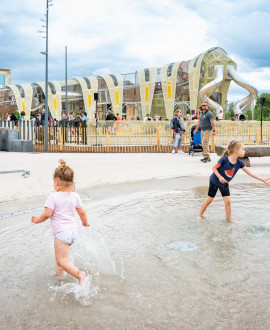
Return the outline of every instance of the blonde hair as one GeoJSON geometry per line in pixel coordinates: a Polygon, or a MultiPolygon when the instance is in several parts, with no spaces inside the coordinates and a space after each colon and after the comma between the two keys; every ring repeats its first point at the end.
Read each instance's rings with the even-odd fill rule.
{"type": "Polygon", "coordinates": [[[232,155],[235,151],[240,149],[243,144],[241,141],[237,140],[234,140],[230,142],[227,148],[223,154],[223,156],[228,156],[232,155]]]}
{"type": "Polygon", "coordinates": [[[57,179],[60,181],[60,186],[62,186],[64,188],[69,188],[72,190],[76,189],[75,188],[74,181],[74,171],[68,166],[67,166],[65,161],[61,159],[60,158],[59,163],[60,165],[56,168],[54,172],[53,177],[54,180],[57,179]]]}

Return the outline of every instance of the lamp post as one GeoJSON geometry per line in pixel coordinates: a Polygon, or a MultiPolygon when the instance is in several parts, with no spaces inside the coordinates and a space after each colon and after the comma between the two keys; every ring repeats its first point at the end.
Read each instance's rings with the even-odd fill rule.
{"type": "Polygon", "coordinates": [[[262,125],[263,111],[263,106],[265,102],[266,98],[265,100],[265,97],[260,97],[259,102],[260,100],[261,110],[261,145],[262,143],[262,125]]]}
{"type": "MultiPolygon", "coordinates": [[[[46,25],[44,26],[42,26],[46,28],[45,34],[46,32],[46,37],[42,37],[46,39],[46,50],[45,52],[41,52],[41,54],[46,56],[45,65],[45,140],[44,151],[47,152],[48,152],[48,25],[49,7],[54,5],[52,3],[53,0],[46,0],[46,11],[45,18],[46,16],[46,20],[45,22],[42,18],[42,21],[44,21],[46,25]]],[[[38,32],[42,33],[45,31],[40,31],[38,32]]]]}
{"type": "Polygon", "coordinates": [[[67,46],[65,46],[65,89],[66,87],[65,96],[65,108],[67,116],[69,116],[68,102],[67,93],[68,92],[67,89],[67,46]]]}

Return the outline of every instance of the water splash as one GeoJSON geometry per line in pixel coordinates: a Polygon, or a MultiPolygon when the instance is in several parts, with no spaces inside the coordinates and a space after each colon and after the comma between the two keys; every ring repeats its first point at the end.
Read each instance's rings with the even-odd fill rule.
{"type": "Polygon", "coordinates": [[[52,301],[59,297],[64,302],[69,303],[70,299],[74,299],[80,303],[81,305],[88,306],[92,303],[92,298],[98,295],[100,291],[99,289],[98,278],[96,275],[92,275],[88,274],[86,278],[85,285],[81,286],[77,283],[65,283],[61,282],[60,286],[48,286],[52,293],[50,300],[52,301]]]}
{"type": "Polygon", "coordinates": [[[265,237],[270,235],[270,223],[268,222],[266,223],[262,223],[256,224],[248,229],[247,234],[247,235],[255,237],[265,237]]]}
{"type": "Polygon", "coordinates": [[[169,249],[172,249],[177,250],[181,252],[187,252],[196,251],[198,248],[198,246],[194,243],[186,241],[176,241],[168,244],[165,246],[169,249]]]}
{"type": "Polygon", "coordinates": [[[108,248],[101,234],[93,229],[88,228],[84,228],[80,234],[80,238],[77,249],[75,251],[82,259],[84,263],[85,263],[93,269],[98,272],[105,274],[115,275],[116,271],[115,264],[112,259],[108,248]]]}
{"type": "Polygon", "coordinates": [[[196,234],[201,232],[197,229],[186,227],[181,227],[181,230],[184,232],[194,234],[195,233],[196,234]]]}
{"type": "Polygon", "coordinates": [[[213,237],[212,240],[215,242],[222,242],[222,239],[217,237],[213,237]]]}

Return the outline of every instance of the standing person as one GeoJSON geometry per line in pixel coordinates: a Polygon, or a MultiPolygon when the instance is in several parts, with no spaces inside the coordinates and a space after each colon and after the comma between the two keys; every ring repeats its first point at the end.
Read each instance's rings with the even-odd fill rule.
{"type": "Polygon", "coordinates": [[[44,127],[45,123],[45,109],[42,110],[41,118],[41,122],[44,127]]]}
{"type": "Polygon", "coordinates": [[[26,119],[24,117],[26,113],[23,111],[22,110],[20,114],[19,121],[23,120],[22,121],[26,119]]]}
{"type": "Polygon", "coordinates": [[[178,153],[184,154],[182,153],[184,153],[181,149],[182,133],[185,132],[184,124],[180,119],[180,118],[182,114],[180,110],[176,110],[174,114],[173,122],[174,138],[174,143],[173,147],[172,154],[175,154],[175,150],[177,146],[178,153]]]}
{"type": "Polygon", "coordinates": [[[54,244],[56,263],[56,276],[62,275],[63,271],[65,271],[78,279],[80,286],[84,284],[86,277],[86,273],[78,269],[68,258],[69,247],[78,239],[78,230],[75,215],[75,210],[79,214],[83,226],[89,226],[86,213],[84,209],[79,195],[72,191],[74,187],[74,171],[68,166],[67,166],[64,160],[59,160],[60,166],[55,171],[53,176],[55,192],[50,194],[44,205],[45,211],[38,217],[32,215],[32,223],[37,224],[46,221],[49,217],[51,221],[52,231],[54,238],[54,244]]]}
{"type": "Polygon", "coordinates": [[[35,120],[36,118],[35,123],[35,124],[38,128],[41,124],[41,114],[39,111],[38,114],[35,115],[35,120]]]}
{"type": "Polygon", "coordinates": [[[116,113],[116,118],[115,129],[118,134],[120,132],[121,120],[121,116],[120,118],[119,113],[116,113]]]}
{"type": "Polygon", "coordinates": [[[217,115],[217,120],[223,120],[223,112],[221,109],[220,111],[217,115]]]}
{"type": "Polygon", "coordinates": [[[63,128],[63,129],[60,130],[61,133],[62,131],[62,135],[64,143],[68,142],[67,141],[68,135],[68,116],[67,111],[63,111],[61,117],[61,121],[59,122],[59,126],[63,128]]]}
{"type": "Polygon", "coordinates": [[[211,136],[212,134],[214,137],[215,133],[215,125],[213,116],[212,112],[208,110],[208,104],[207,102],[203,102],[202,107],[202,112],[200,115],[199,120],[194,131],[195,135],[199,128],[201,128],[202,142],[203,154],[204,158],[200,160],[203,162],[206,163],[211,161],[210,157],[209,144],[211,136]]]}
{"type": "Polygon", "coordinates": [[[10,120],[11,121],[15,121],[13,122],[17,121],[17,119],[14,113],[11,113],[10,120]]]}
{"type": "Polygon", "coordinates": [[[35,107],[37,107],[39,103],[38,96],[37,92],[34,97],[34,101],[35,107]]]}
{"type": "Polygon", "coordinates": [[[86,126],[87,126],[89,118],[90,117],[88,117],[86,112],[84,112],[83,120],[86,121],[86,126]]]}
{"type": "Polygon", "coordinates": [[[66,111],[63,111],[61,116],[61,120],[66,121],[68,120],[68,117],[66,111]]]}
{"type": "Polygon", "coordinates": [[[107,120],[106,127],[108,128],[108,132],[111,134],[114,134],[114,127],[113,129],[114,123],[112,122],[116,120],[116,119],[115,115],[110,111],[112,110],[108,110],[107,113],[105,120],[106,122],[107,120]]]}
{"type": "Polygon", "coordinates": [[[145,115],[147,116],[144,118],[144,121],[152,121],[152,118],[151,118],[149,113],[145,115]]]}
{"type": "Polygon", "coordinates": [[[111,110],[108,110],[105,120],[108,121],[113,121],[117,120],[116,117],[111,110]]]}
{"type": "Polygon", "coordinates": [[[205,211],[210,204],[213,200],[216,194],[218,189],[219,189],[224,200],[225,206],[226,217],[228,221],[231,221],[231,205],[230,198],[229,181],[231,181],[236,174],[239,169],[243,169],[243,171],[252,177],[265,183],[266,184],[270,185],[270,178],[266,179],[261,178],[250,171],[242,161],[237,158],[244,157],[245,152],[243,142],[234,140],[230,142],[230,143],[222,158],[218,162],[218,163],[212,167],[213,173],[210,177],[210,183],[208,192],[208,196],[203,203],[199,214],[198,219],[202,218],[205,211]]]}
{"type": "Polygon", "coordinates": [[[239,114],[235,114],[234,121],[239,121],[239,114]]]}
{"type": "Polygon", "coordinates": [[[71,111],[71,114],[69,116],[69,121],[74,121],[76,117],[74,110],[72,113],[71,111]]]}

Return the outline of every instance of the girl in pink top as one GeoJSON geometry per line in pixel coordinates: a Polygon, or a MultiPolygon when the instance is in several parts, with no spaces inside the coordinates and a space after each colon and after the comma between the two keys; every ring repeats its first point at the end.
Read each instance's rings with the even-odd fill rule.
{"type": "Polygon", "coordinates": [[[45,211],[38,217],[32,216],[32,223],[37,224],[46,221],[49,217],[51,220],[52,232],[54,236],[54,244],[57,270],[56,268],[56,276],[61,275],[65,271],[78,279],[80,286],[84,284],[86,276],[85,272],[80,270],[72,264],[68,258],[69,246],[77,240],[78,236],[78,230],[75,217],[75,210],[79,214],[83,226],[89,226],[86,213],[84,209],[80,198],[78,194],[72,191],[74,188],[74,172],[70,167],[66,165],[65,161],[59,160],[60,166],[55,171],[53,176],[55,192],[50,194],[44,205],[45,211]]]}

